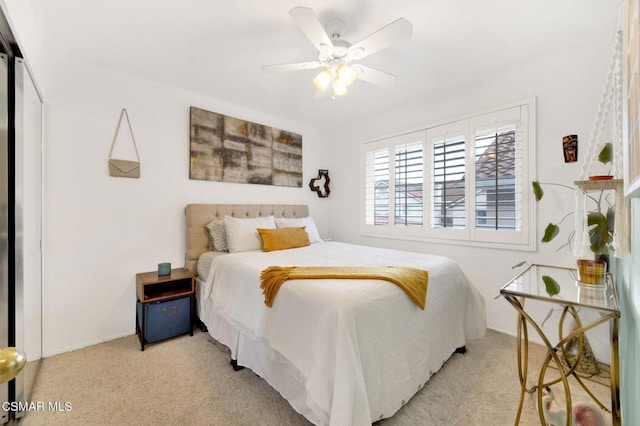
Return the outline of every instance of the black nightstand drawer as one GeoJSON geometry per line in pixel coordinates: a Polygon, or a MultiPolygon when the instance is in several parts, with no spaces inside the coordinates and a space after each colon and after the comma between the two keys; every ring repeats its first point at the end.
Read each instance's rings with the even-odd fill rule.
{"type": "Polygon", "coordinates": [[[142,331],[146,343],[150,343],[191,332],[191,297],[185,297],[164,301],[154,302],[142,304],[139,300],[137,301],[138,325],[142,331]],[[146,310],[144,315],[145,319],[144,330],[142,330],[142,308],[146,310]]]}

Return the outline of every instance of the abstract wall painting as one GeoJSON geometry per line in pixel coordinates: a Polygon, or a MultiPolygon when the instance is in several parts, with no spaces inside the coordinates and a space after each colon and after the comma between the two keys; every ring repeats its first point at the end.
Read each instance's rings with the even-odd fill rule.
{"type": "Polygon", "coordinates": [[[190,179],[296,187],[302,187],[302,135],[193,107],[190,107],[190,179]]]}

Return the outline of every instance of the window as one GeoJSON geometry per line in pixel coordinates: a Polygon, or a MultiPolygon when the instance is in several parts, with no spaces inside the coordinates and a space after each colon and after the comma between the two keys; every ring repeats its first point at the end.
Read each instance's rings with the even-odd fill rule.
{"type": "Polygon", "coordinates": [[[489,113],[480,114],[449,123],[427,127],[423,130],[363,144],[364,174],[364,212],[362,226],[362,234],[474,244],[488,246],[505,246],[516,245],[531,249],[535,249],[534,220],[529,185],[532,178],[534,155],[533,117],[534,105],[531,100],[504,107],[489,113]]]}
{"type": "Polygon", "coordinates": [[[395,186],[394,222],[396,225],[415,226],[422,226],[423,222],[423,146],[422,142],[408,144],[395,146],[395,186]]]}
{"type": "Polygon", "coordinates": [[[379,149],[367,152],[366,157],[366,177],[367,187],[366,191],[367,195],[366,220],[367,224],[376,225],[385,225],[389,224],[389,158],[388,149],[379,149]]]}
{"type": "Polygon", "coordinates": [[[476,227],[484,229],[509,230],[518,230],[516,213],[518,206],[516,202],[516,195],[517,189],[515,184],[516,168],[516,125],[511,123],[501,128],[480,129],[476,131],[475,140],[475,191],[476,227]]]}
{"type": "Polygon", "coordinates": [[[464,228],[466,220],[465,209],[465,175],[466,155],[465,134],[451,135],[446,134],[433,140],[431,149],[433,153],[432,168],[432,198],[431,221],[432,227],[445,228],[464,228]]]}
{"type": "Polygon", "coordinates": [[[424,220],[423,204],[424,158],[423,154],[424,140],[424,131],[400,136],[376,143],[370,144],[364,155],[365,163],[365,224],[379,229],[406,228],[413,228],[422,229],[424,220]]]}

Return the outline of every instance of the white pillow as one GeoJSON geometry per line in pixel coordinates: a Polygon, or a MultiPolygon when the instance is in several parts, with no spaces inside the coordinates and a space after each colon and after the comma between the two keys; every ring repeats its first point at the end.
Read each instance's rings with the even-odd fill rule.
{"type": "Polygon", "coordinates": [[[251,218],[236,218],[229,216],[224,217],[226,235],[229,251],[230,253],[254,250],[261,250],[262,246],[262,240],[256,228],[275,229],[276,225],[274,219],[274,215],[261,217],[251,218]]]}
{"type": "Polygon", "coordinates": [[[314,221],[312,217],[305,217],[301,218],[276,218],[275,221],[278,228],[291,227],[300,227],[304,226],[309,238],[311,244],[323,242],[319,235],[317,228],[314,221]]]}

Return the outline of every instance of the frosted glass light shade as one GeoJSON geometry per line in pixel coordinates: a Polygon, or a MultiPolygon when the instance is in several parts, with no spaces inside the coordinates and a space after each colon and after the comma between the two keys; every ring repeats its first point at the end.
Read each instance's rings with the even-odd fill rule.
{"type": "Polygon", "coordinates": [[[340,81],[340,80],[336,79],[333,83],[333,95],[334,97],[346,95],[347,93],[347,86],[340,81]]]}
{"type": "Polygon", "coordinates": [[[313,80],[313,84],[315,88],[319,91],[324,92],[331,83],[333,78],[331,72],[327,69],[325,69],[316,76],[313,80]]]}
{"type": "Polygon", "coordinates": [[[353,83],[357,79],[357,74],[355,70],[351,67],[344,64],[338,65],[337,72],[338,78],[343,85],[347,86],[353,83]]]}

